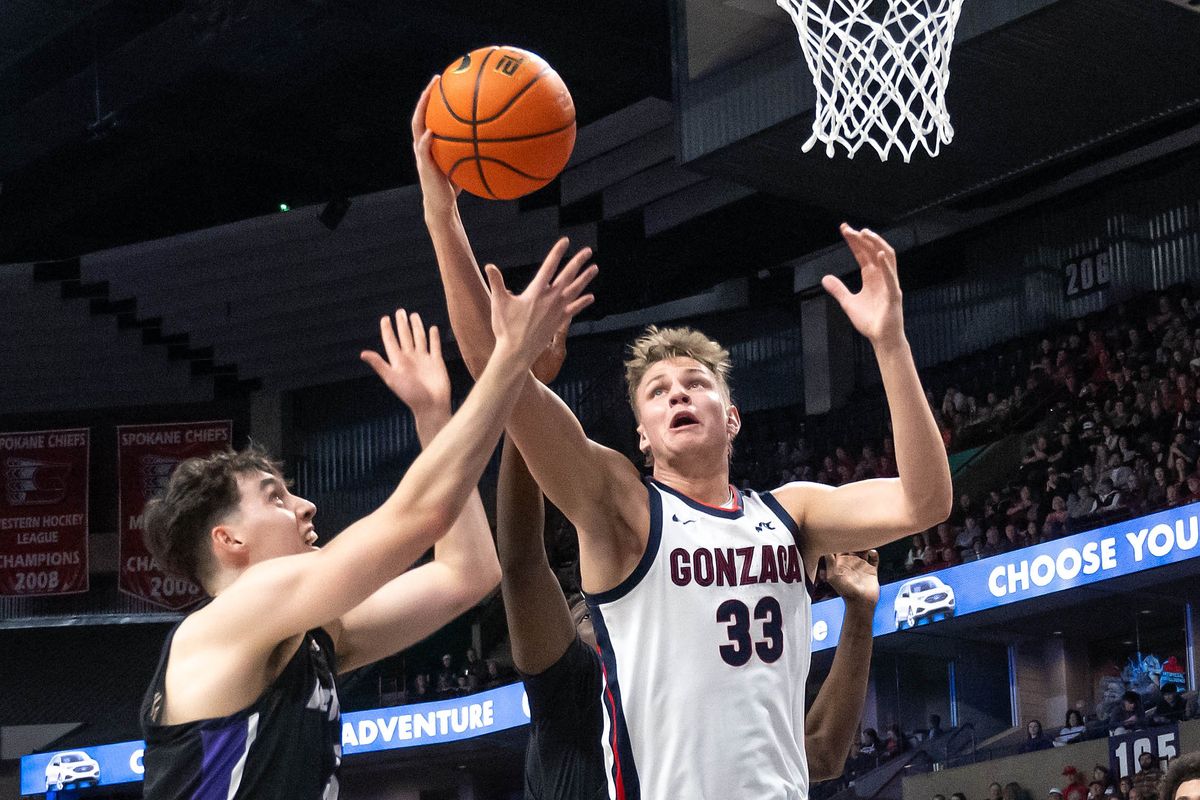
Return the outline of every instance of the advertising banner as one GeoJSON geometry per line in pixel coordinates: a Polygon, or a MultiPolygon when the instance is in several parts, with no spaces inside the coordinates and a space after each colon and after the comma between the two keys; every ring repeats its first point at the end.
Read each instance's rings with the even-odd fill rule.
{"type": "MultiPolygon", "coordinates": [[[[1200,503],[1194,503],[1003,554],[925,574],[882,586],[873,624],[875,637],[1038,597],[1190,559],[1200,555],[1200,503]]],[[[839,598],[814,604],[812,616],[813,652],[836,646],[844,616],[844,605],[839,598]]]]}
{"type": "MultiPolygon", "coordinates": [[[[425,703],[346,713],[341,716],[343,753],[350,756],[371,752],[459,741],[498,732],[530,723],[529,705],[522,683],[516,683],[463,697],[425,703]]],[[[21,795],[34,795],[61,788],[78,788],[141,781],[144,776],[144,741],[129,741],[120,743],[24,756],[21,760],[21,795]]]]}
{"type": "Polygon", "coordinates": [[[0,596],[42,596],[86,592],[89,588],[88,541],[89,432],[86,428],[27,432],[0,433],[0,466],[3,470],[3,490],[0,494],[0,596]]]}
{"type": "Polygon", "coordinates": [[[120,574],[119,585],[122,591],[173,610],[181,610],[202,599],[202,590],[190,581],[165,573],[150,555],[143,541],[143,513],[146,503],[165,489],[170,475],[178,464],[191,457],[202,457],[230,446],[232,442],[232,423],[228,420],[217,421],[125,426],[117,427],[118,446],[120,574]]]}

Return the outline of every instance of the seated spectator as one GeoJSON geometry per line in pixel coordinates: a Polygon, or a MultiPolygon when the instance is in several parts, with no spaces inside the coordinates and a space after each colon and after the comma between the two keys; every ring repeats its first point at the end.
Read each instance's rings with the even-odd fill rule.
{"type": "Polygon", "coordinates": [[[484,664],[477,656],[474,649],[468,649],[466,653],[466,662],[464,668],[468,686],[472,692],[478,691],[482,688],[486,674],[486,668],[484,664]]]}
{"type": "Polygon", "coordinates": [[[1096,509],[1101,513],[1112,511],[1120,511],[1126,504],[1124,494],[1112,485],[1112,479],[1107,478],[1100,480],[1100,485],[1097,489],[1096,496],[1096,509]]]}
{"type": "Polygon", "coordinates": [[[1051,787],[1047,792],[1046,800],[1063,800],[1063,794],[1061,789],[1057,787],[1051,787]]]}
{"type": "Polygon", "coordinates": [[[978,561],[984,559],[988,555],[985,551],[984,539],[976,538],[972,544],[972,548],[963,552],[961,558],[964,563],[978,561]]]}
{"type": "Polygon", "coordinates": [[[885,749],[884,743],[880,739],[875,729],[871,728],[865,728],[860,735],[859,744],[859,750],[862,755],[876,758],[882,755],[885,749]]]}
{"type": "Polygon", "coordinates": [[[1067,712],[1065,723],[1063,727],[1053,741],[1054,746],[1062,746],[1077,739],[1086,729],[1082,716],[1078,710],[1073,709],[1067,712]]]}
{"type": "Polygon", "coordinates": [[[954,547],[961,553],[971,549],[975,540],[983,538],[983,532],[979,525],[978,517],[970,516],[966,518],[963,527],[954,540],[954,547]]]}
{"type": "Polygon", "coordinates": [[[1145,727],[1146,721],[1141,699],[1135,691],[1126,691],[1122,696],[1121,702],[1113,707],[1108,720],[1110,731],[1117,733],[1122,733],[1145,727]]]}
{"type": "Polygon", "coordinates": [[[1103,787],[1104,794],[1110,795],[1115,792],[1110,773],[1108,767],[1101,765],[1095,765],[1093,771],[1093,782],[1099,782],[1103,787]]]}
{"type": "Polygon", "coordinates": [[[1096,499],[1092,495],[1091,488],[1086,483],[1078,487],[1077,492],[1068,497],[1067,509],[1069,521],[1081,521],[1096,513],[1098,506],[1096,499]]]}
{"type": "Polygon", "coordinates": [[[409,695],[412,702],[426,702],[434,699],[434,694],[431,688],[429,675],[420,673],[415,676],[413,688],[409,695]]]}
{"type": "Polygon", "coordinates": [[[487,659],[486,664],[485,688],[489,689],[496,688],[504,684],[507,680],[498,663],[493,659],[487,659]]]}
{"type": "Polygon", "coordinates": [[[1164,724],[1172,722],[1179,722],[1186,719],[1186,702],[1180,694],[1176,683],[1168,682],[1161,688],[1161,700],[1154,710],[1154,716],[1156,723],[1160,722],[1164,724]]]}
{"type": "Polygon", "coordinates": [[[894,723],[888,727],[886,732],[885,747],[885,752],[888,758],[894,757],[908,750],[909,748],[907,740],[900,728],[898,724],[894,723]]]}
{"type": "Polygon", "coordinates": [[[1068,514],[1065,502],[1062,497],[1055,496],[1051,501],[1051,511],[1047,514],[1042,527],[1043,537],[1047,539],[1058,539],[1067,533],[1068,514]]]}
{"type": "Polygon", "coordinates": [[[1200,796],[1200,753],[1191,753],[1177,757],[1172,761],[1161,783],[1161,795],[1160,800],[1197,800],[1200,796]]]}
{"type": "Polygon", "coordinates": [[[931,714],[929,718],[929,728],[924,732],[923,741],[930,741],[941,737],[945,735],[945,731],[941,727],[941,717],[937,714],[931,714]]]}
{"type": "Polygon", "coordinates": [[[1142,752],[1139,757],[1138,765],[1139,769],[1133,778],[1133,791],[1137,792],[1145,800],[1157,800],[1158,794],[1158,786],[1163,776],[1158,760],[1149,752],[1142,752]]]}
{"type": "Polygon", "coordinates": [[[924,566],[924,557],[927,546],[925,535],[918,533],[913,536],[907,553],[904,562],[904,567],[906,572],[913,572],[920,571],[924,566]]]}
{"type": "Polygon", "coordinates": [[[986,531],[985,538],[980,555],[981,558],[990,557],[1004,552],[1001,537],[999,530],[996,526],[992,525],[986,531]]]}
{"type": "Polygon", "coordinates": [[[1153,480],[1146,489],[1145,497],[1147,508],[1152,509],[1161,507],[1166,504],[1166,497],[1168,486],[1166,471],[1163,466],[1155,466],[1153,469],[1153,480]]]}
{"type": "Polygon", "coordinates": [[[1049,749],[1053,747],[1053,743],[1051,739],[1043,734],[1042,726],[1039,720],[1033,719],[1027,725],[1027,738],[1022,743],[1018,750],[1019,753],[1026,753],[1041,750],[1049,749]]]}
{"type": "Polygon", "coordinates": [[[1105,797],[1104,786],[1100,781],[1092,781],[1088,786],[1087,800],[1101,800],[1105,797]]]}
{"type": "Polygon", "coordinates": [[[988,795],[986,800],[1003,800],[1003,787],[997,782],[992,782],[988,788],[988,795]]]}
{"type": "Polygon", "coordinates": [[[1083,775],[1075,766],[1069,765],[1063,768],[1063,776],[1067,777],[1068,782],[1063,791],[1063,800],[1087,800],[1088,794],[1087,784],[1083,775]]]}
{"type": "Polygon", "coordinates": [[[1026,545],[1020,532],[1016,525],[1011,522],[1005,525],[1004,532],[1004,538],[1001,544],[1002,548],[1002,552],[1009,552],[1020,548],[1026,545]]]}

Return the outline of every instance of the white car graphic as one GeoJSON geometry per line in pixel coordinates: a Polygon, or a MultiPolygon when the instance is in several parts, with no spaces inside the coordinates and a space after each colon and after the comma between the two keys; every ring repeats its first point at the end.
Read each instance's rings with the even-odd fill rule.
{"type": "Polygon", "coordinates": [[[952,588],[933,575],[908,581],[901,586],[894,602],[895,622],[897,630],[915,627],[921,619],[932,619],[939,615],[945,618],[953,617],[955,610],[955,596],[952,588]]]}
{"type": "Polygon", "coordinates": [[[85,782],[96,783],[99,779],[100,768],[98,762],[84,752],[78,751],[69,751],[55,754],[46,767],[46,789],[61,790],[65,785],[85,782]]]}

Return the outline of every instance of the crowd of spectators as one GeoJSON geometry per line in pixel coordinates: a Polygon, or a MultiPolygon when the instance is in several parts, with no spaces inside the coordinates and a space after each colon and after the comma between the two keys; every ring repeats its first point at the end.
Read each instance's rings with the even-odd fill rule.
{"type": "MultiPolygon", "coordinates": [[[[1015,425],[1029,428],[1028,444],[1010,480],[981,494],[961,494],[948,521],[916,535],[881,566],[884,580],[939,569],[1033,545],[1128,516],[1200,500],[1200,306],[1190,289],[1117,306],[1069,325],[1040,339],[1011,342],[1004,354],[989,356],[987,375],[1010,386],[977,387],[983,401],[964,391],[961,379],[926,394],[949,450],[957,450],[961,442],[984,443],[1013,431],[1015,425]]],[[[785,441],[739,443],[733,470],[742,487],[774,486],[797,480],[839,485],[866,478],[897,476],[894,440],[889,436],[854,447],[844,443],[818,449],[804,435],[785,441]]]]}
{"type": "Polygon", "coordinates": [[[468,649],[462,661],[456,661],[450,653],[443,654],[438,662],[415,674],[411,678],[392,700],[398,703],[416,703],[458,697],[513,682],[516,678],[515,673],[495,659],[481,660],[473,649],[468,649]]]}

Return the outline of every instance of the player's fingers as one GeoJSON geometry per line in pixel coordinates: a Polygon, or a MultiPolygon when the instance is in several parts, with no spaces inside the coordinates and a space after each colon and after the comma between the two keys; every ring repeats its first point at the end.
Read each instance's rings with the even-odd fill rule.
{"type": "Polygon", "coordinates": [[[576,297],[580,295],[584,289],[588,286],[598,273],[599,269],[597,265],[593,264],[575,278],[564,290],[567,297],[576,297]]]}
{"type": "Polygon", "coordinates": [[[575,316],[594,302],[594,295],[589,294],[578,298],[567,305],[565,312],[569,318],[575,316]]]}
{"type": "Polygon", "coordinates": [[[879,553],[875,550],[871,550],[866,553],[865,560],[873,567],[877,567],[880,561],[879,553]]]}
{"type": "Polygon", "coordinates": [[[561,270],[557,274],[550,285],[554,286],[561,286],[571,282],[586,263],[592,254],[591,248],[585,247],[575,254],[561,270]]]}
{"type": "Polygon", "coordinates": [[[531,282],[530,286],[544,287],[550,285],[551,279],[569,246],[569,239],[563,237],[558,240],[548,253],[541,266],[531,282]]]}
{"type": "Polygon", "coordinates": [[[429,330],[429,352],[432,357],[440,361],[442,358],[442,353],[440,336],[440,332],[437,325],[432,325],[429,330]]]}
{"type": "Polygon", "coordinates": [[[425,353],[428,351],[428,344],[424,325],[419,313],[415,312],[409,316],[412,324],[412,334],[415,346],[418,352],[425,353]]]}
{"type": "Polygon", "coordinates": [[[843,305],[851,299],[853,295],[841,280],[835,276],[831,275],[825,275],[821,281],[823,288],[837,301],[843,305]]]}
{"type": "Polygon", "coordinates": [[[507,288],[500,270],[493,264],[486,264],[484,270],[493,298],[501,292],[507,292],[507,288]]]}
{"type": "Polygon", "coordinates": [[[876,256],[878,263],[884,266],[882,270],[886,282],[890,290],[897,294],[899,293],[900,289],[897,272],[895,268],[894,258],[890,257],[885,250],[880,249],[876,251],[876,256]]]}
{"type": "MultiPolygon", "coordinates": [[[[390,317],[385,316],[380,318],[380,330],[382,343],[389,362],[393,363],[397,362],[401,354],[401,349],[396,337],[390,317]]],[[[400,310],[396,312],[398,318],[402,315],[404,311],[400,310]]]]}
{"type": "Polygon", "coordinates": [[[434,76],[427,85],[422,93],[414,110],[411,123],[414,142],[418,140],[425,131],[426,127],[425,122],[426,115],[429,102],[432,92],[439,79],[439,76],[434,76]]]}
{"type": "Polygon", "coordinates": [[[377,353],[373,351],[362,351],[360,354],[360,359],[371,367],[379,377],[385,379],[386,371],[388,367],[387,362],[377,353]]]}
{"type": "Polygon", "coordinates": [[[410,351],[413,347],[412,335],[410,327],[409,316],[403,309],[396,311],[396,328],[400,346],[402,351],[410,351]]]}

